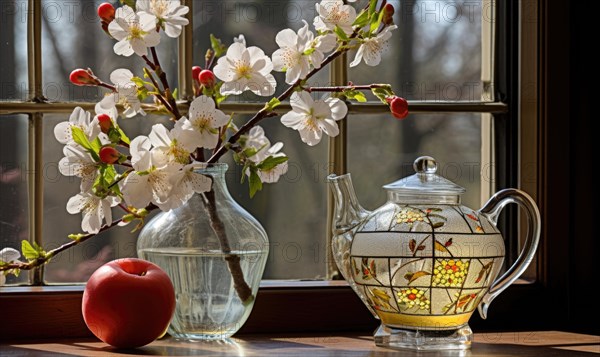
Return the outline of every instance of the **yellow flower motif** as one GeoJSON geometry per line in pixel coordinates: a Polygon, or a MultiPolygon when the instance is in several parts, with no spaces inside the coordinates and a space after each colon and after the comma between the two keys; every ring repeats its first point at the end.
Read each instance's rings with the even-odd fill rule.
{"type": "Polygon", "coordinates": [[[427,219],[425,213],[421,211],[408,207],[401,210],[396,216],[396,222],[399,224],[407,224],[411,226],[416,222],[422,222],[427,219]]]}
{"type": "Polygon", "coordinates": [[[438,259],[434,268],[432,286],[451,287],[458,287],[462,286],[468,272],[469,262],[468,260],[438,259]]]}
{"type": "Polygon", "coordinates": [[[415,288],[410,289],[403,289],[397,293],[398,297],[397,300],[401,309],[406,310],[413,308],[419,310],[428,310],[430,307],[430,301],[427,299],[425,291],[415,288]]]}

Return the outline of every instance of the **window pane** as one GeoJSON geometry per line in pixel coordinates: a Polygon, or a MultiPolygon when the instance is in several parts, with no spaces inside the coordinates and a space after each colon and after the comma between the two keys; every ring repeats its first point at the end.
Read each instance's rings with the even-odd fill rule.
{"type": "MultiPolygon", "coordinates": [[[[12,115],[10,116],[0,116],[0,134],[2,138],[0,142],[0,249],[10,247],[21,251],[21,240],[28,240],[28,186],[29,174],[28,165],[28,145],[27,141],[28,119],[26,115],[12,115]]],[[[7,284],[22,283],[27,282],[27,272],[23,272],[19,277],[7,276],[7,284]]]]}
{"type": "MultiPolygon", "coordinates": [[[[265,54],[270,57],[274,51],[279,48],[275,41],[277,33],[286,28],[290,28],[296,31],[305,24],[301,20],[306,20],[309,24],[310,30],[314,32],[313,20],[316,15],[315,5],[317,1],[309,0],[249,1],[227,0],[223,1],[194,1],[194,63],[204,68],[205,64],[204,56],[210,45],[209,35],[213,34],[222,40],[224,44],[228,45],[232,43],[234,38],[240,34],[244,34],[248,47],[257,46],[264,50],[265,54]]],[[[266,97],[260,97],[250,92],[245,92],[238,96],[231,96],[229,100],[244,101],[264,102],[266,97]]],[[[278,95],[287,89],[285,82],[285,74],[276,71],[272,72],[278,84],[275,94],[278,95]]],[[[328,85],[328,70],[324,69],[311,79],[312,84],[328,85]]]]}
{"type": "MultiPolygon", "coordinates": [[[[46,115],[44,119],[44,217],[43,235],[44,239],[44,248],[48,250],[55,248],[69,241],[68,234],[81,233],[81,214],[71,215],[66,210],[67,201],[80,191],[80,178],[62,176],[58,170],[58,163],[63,156],[62,152],[63,146],[55,138],[53,132],[55,125],[68,119],[68,115],[46,115]]],[[[132,225],[120,228],[113,228],[72,249],[67,250],[57,256],[47,265],[45,277],[48,282],[81,282],[86,281],[96,268],[108,261],[118,258],[136,256],[136,241],[137,233],[131,235],[132,225]]],[[[121,127],[131,136],[149,133],[152,125],[161,122],[166,123],[168,120],[153,116],[129,119],[120,121],[121,127]]],[[[118,207],[113,209],[114,219],[120,217],[122,212],[118,207]]]]}
{"type": "Polygon", "coordinates": [[[327,160],[327,137],[319,144],[311,148],[301,142],[298,132],[284,127],[280,122],[278,117],[267,119],[261,124],[273,144],[280,141],[284,144],[283,151],[289,156],[288,173],[280,178],[276,184],[264,184],[263,189],[250,200],[247,183],[240,184],[241,168],[233,163],[228,153],[227,160],[230,166],[228,178],[228,186],[235,200],[259,220],[268,234],[270,245],[269,257],[264,275],[264,279],[300,279],[323,278],[325,274],[326,201],[327,190],[325,178],[328,173],[327,160]]]}
{"type": "MultiPolygon", "coordinates": [[[[102,29],[96,12],[97,6],[105,1],[95,0],[42,0],[42,6],[43,38],[42,42],[43,58],[43,87],[45,96],[51,101],[99,101],[107,90],[94,87],[78,87],[70,83],[69,78],[71,71],[77,68],[91,68],[97,76],[106,82],[110,83],[110,75],[113,70],[121,68],[129,68],[136,76],[143,77],[143,71],[144,61],[138,56],[125,57],[116,55],[113,50],[115,41],[107,36],[102,29]]],[[[163,35],[158,50],[159,57],[163,69],[167,72],[171,87],[175,88],[177,84],[177,40],[169,38],[163,35]]]]}
{"type": "Polygon", "coordinates": [[[17,0],[13,1],[0,1],[0,54],[0,95],[0,100],[27,100],[28,89],[27,66],[27,60],[26,56],[27,50],[26,34],[27,14],[27,0],[17,0]]]}
{"type": "Polygon", "coordinates": [[[480,191],[481,177],[489,177],[489,169],[481,166],[481,114],[414,114],[402,121],[396,121],[389,114],[369,116],[352,116],[349,121],[349,143],[348,147],[349,169],[353,176],[359,200],[368,209],[374,209],[386,201],[386,193],[380,186],[415,173],[411,165],[417,157],[425,155],[434,157],[438,163],[438,174],[466,188],[467,192],[462,197],[462,203],[475,209],[481,207],[480,191]]]}
{"type": "MultiPolygon", "coordinates": [[[[463,0],[454,1],[434,0],[412,0],[402,1],[394,0],[388,2],[393,4],[396,10],[394,21],[398,26],[388,43],[388,51],[382,58],[382,63],[377,67],[369,67],[363,63],[350,70],[350,78],[355,84],[370,83],[375,80],[390,83],[398,95],[414,100],[450,101],[461,100],[480,101],[482,92],[481,71],[481,39],[482,11],[485,21],[490,21],[490,8],[482,8],[482,2],[463,0]],[[383,72],[385,77],[380,77],[383,72]]],[[[349,54],[349,61],[354,60],[354,54],[349,54]]]]}
{"type": "MultiPolygon", "coordinates": [[[[263,189],[253,199],[249,198],[247,183],[240,184],[241,168],[233,163],[229,154],[224,160],[229,163],[228,186],[233,197],[262,223],[270,238],[270,254],[264,278],[308,278],[323,277],[325,273],[325,257],[326,187],[324,181],[327,171],[327,140],[312,148],[301,143],[298,133],[282,126],[277,118],[265,120],[263,126],[273,143],[281,140],[284,144],[284,151],[290,156],[289,171],[277,184],[265,184],[263,189]]],[[[58,163],[62,156],[62,146],[54,138],[53,129],[56,124],[67,119],[66,115],[49,115],[44,118],[45,181],[44,186],[44,248],[52,249],[68,241],[68,234],[81,232],[81,216],[68,214],[65,207],[69,198],[79,192],[79,178],[61,176],[58,170],[58,163]]],[[[54,258],[46,269],[46,279],[50,282],[85,281],[96,267],[112,259],[136,255],[135,244],[137,233],[130,234],[131,226],[110,230],[54,258]]],[[[158,122],[156,116],[120,121],[122,127],[130,136],[149,133],[152,125],[158,122]]],[[[116,207],[112,212],[116,218],[121,213],[116,207]]],[[[240,126],[247,117],[235,119],[240,126]]]]}

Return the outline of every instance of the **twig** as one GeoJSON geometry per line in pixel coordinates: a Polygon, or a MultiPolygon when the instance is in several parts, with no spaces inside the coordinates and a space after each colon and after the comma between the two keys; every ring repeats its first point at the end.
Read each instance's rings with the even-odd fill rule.
{"type": "Polygon", "coordinates": [[[234,287],[241,301],[246,302],[251,301],[252,297],[253,297],[252,290],[245,281],[243,272],[241,268],[239,255],[235,254],[231,254],[231,248],[225,231],[225,227],[218,214],[217,210],[214,190],[212,188],[211,190],[202,194],[204,198],[206,210],[209,216],[211,227],[217,236],[218,237],[222,252],[226,254],[225,260],[226,260],[229,270],[232,276],[234,287]]]}
{"type": "Polygon", "coordinates": [[[347,90],[369,90],[379,88],[387,88],[391,86],[388,84],[371,84],[369,85],[357,85],[339,86],[317,87],[303,87],[303,91],[304,90],[310,93],[313,92],[343,92],[347,90]]]}

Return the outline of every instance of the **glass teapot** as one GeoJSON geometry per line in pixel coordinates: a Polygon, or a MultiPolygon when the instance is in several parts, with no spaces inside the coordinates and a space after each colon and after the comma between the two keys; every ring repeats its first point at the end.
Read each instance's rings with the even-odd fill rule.
{"type": "Polygon", "coordinates": [[[484,320],[491,302],[523,273],[535,255],[540,235],[540,213],[533,199],[521,190],[505,189],[496,193],[479,211],[460,205],[460,198],[466,189],[436,174],[437,164],[433,157],[423,156],[414,161],[415,174],[384,186],[387,191],[387,203],[370,213],[358,203],[349,174],[339,176],[329,175],[328,181],[335,198],[335,215],[332,225],[333,234],[332,247],[334,258],[344,277],[381,324],[374,336],[377,345],[395,348],[407,348],[419,350],[469,349],[472,341],[472,332],[468,325],[468,320],[476,307],[484,320]],[[499,213],[508,203],[517,203],[526,211],[528,219],[528,233],[523,249],[515,263],[499,278],[505,255],[504,241],[496,225],[499,213]]]}

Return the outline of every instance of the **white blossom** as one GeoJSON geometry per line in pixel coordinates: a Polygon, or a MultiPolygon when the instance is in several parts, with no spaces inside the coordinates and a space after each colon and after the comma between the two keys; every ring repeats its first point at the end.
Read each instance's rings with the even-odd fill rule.
{"type": "Polygon", "coordinates": [[[76,146],[70,146],[68,145],[63,148],[64,157],[59,161],[59,170],[63,176],[75,176],[81,178],[81,183],[80,188],[82,192],[87,192],[91,190],[98,175],[99,164],[95,161],[86,149],[76,146]]]}
{"type": "Polygon", "coordinates": [[[114,51],[117,55],[121,55],[129,57],[135,53],[139,56],[145,56],[148,52],[147,48],[157,46],[160,41],[160,36],[156,29],[156,17],[144,12],[135,13],[133,9],[129,6],[125,5],[117,9],[115,15],[115,19],[109,24],[108,29],[109,33],[118,41],[114,46],[114,51]]]}
{"type": "Polygon", "coordinates": [[[343,0],[322,0],[321,2],[315,5],[318,16],[314,19],[313,24],[317,30],[322,31],[333,30],[337,24],[347,35],[352,34],[353,30],[352,25],[356,18],[356,10],[351,5],[345,5],[343,0]]]}
{"type": "Polygon", "coordinates": [[[72,132],[72,127],[79,127],[87,137],[89,141],[94,141],[100,132],[100,128],[97,119],[90,120],[90,113],[85,111],[80,107],[76,107],[70,116],[69,120],[56,125],[54,129],[54,133],[57,140],[62,144],[73,145],[73,146],[77,145],[73,139],[72,132]]]}
{"type": "Polygon", "coordinates": [[[210,191],[212,184],[212,179],[209,177],[194,171],[207,166],[201,163],[192,163],[185,166],[171,177],[172,186],[177,190],[173,189],[165,203],[162,205],[174,208],[181,206],[191,198],[194,193],[201,193],[210,191]]]}
{"type": "Polygon", "coordinates": [[[286,126],[299,131],[302,141],[311,146],[318,144],[322,137],[323,132],[331,137],[338,136],[339,130],[336,121],[344,118],[347,113],[347,107],[345,103],[339,99],[335,98],[328,98],[325,100],[313,100],[309,93],[304,91],[293,93],[290,99],[292,110],[282,116],[281,122],[286,126]]]}
{"type": "Polygon", "coordinates": [[[229,120],[229,116],[224,113],[220,110],[216,108],[214,100],[207,96],[203,95],[194,99],[190,105],[189,114],[189,119],[182,119],[182,130],[179,135],[183,141],[192,143],[194,147],[201,147],[211,149],[215,147],[218,141],[219,133],[219,128],[227,124],[229,120]]]}
{"type": "Polygon", "coordinates": [[[119,198],[112,196],[108,196],[104,198],[99,197],[90,192],[83,192],[70,198],[67,204],[67,211],[72,214],[82,213],[83,217],[81,225],[82,230],[88,233],[98,233],[104,221],[108,224],[112,223],[112,216],[111,207],[115,206],[120,202],[119,198]]]}
{"type": "Polygon", "coordinates": [[[396,24],[386,27],[386,28],[374,37],[364,39],[358,50],[354,59],[350,64],[350,67],[355,67],[364,59],[365,64],[371,66],[375,66],[379,64],[381,60],[381,56],[388,48],[388,41],[392,35],[391,31],[397,28],[396,24]]]}
{"type": "Polygon", "coordinates": [[[141,103],[137,94],[137,85],[131,80],[134,76],[132,72],[127,69],[117,69],[111,73],[110,78],[116,89],[116,91],[107,95],[96,105],[95,110],[97,114],[108,114],[113,119],[117,119],[113,116],[116,111],[116,107],[118,104],[122,105],[125,109],[124,113],[125,117],[130,118],[138,114],[147,115],[141,107],[141,103]]]}
{"type": "Polygon", "coordinates": [[[334,48],[336,44],[336,39],[334,35],[330,34],[314,38],[314,34],[308,29],[308,24],[304,20],[304,25],[297,33],[290,29],[285,29],[279,32],[276,37],[276,42],[281,47],[272,54],[274,71],[282,71],[286,72],[286,83],[291,84],[295,83],[298,79],[305,78],[311,69],[311,65],[319,69],[324,58],[324,52],[328,52],[334,48]]]}
{"type": "MultiPolygon", "coordinates": [[[[249,157],[248,159],[256,164],[259,164],[269,157],[286,157],[286,155],[280,151],[283,147],[283,143],[279,142],[271,146],[270,140],[266,136],[263,128],[259,126],[255,126],[249,131],[244,147],[246,148],[250,147],[255,149],[257,151],[255,155],[249,157]]],[[[259,169],[257,173],[263,183],[273,183],[278,181],[280,176],[286,173],[288,169],[288,164],[287,161],[268,169],[259,169]]],[[[249,177],[251,172],[248,168],[245,173],[249,177]]]]}
{"type": "Polygon", "coordinates": [[[174,162],[182,164],[187,164],[190,160],[190,156],[196,147],[195,143],[191,140],[192,136],[181,135],[183,130],[182,128],[185,118],[183,118],[176,122],[174,129],[169,130],[162,124],[155,124],[152,128],[152,130],[148,137],[155,150],[163,154],[167,162],[174,162]]]}
{"type": "Polygon", "coordinates": [[[181,5],[180,0],[138,0],[136,3],[136,9],[140,12],[155,17],[156,23],[162,27],[167,35],[172,38],[176,38],[180,36],[182,31],[183,26],[188,25],[189,21],[184,17],[189,11],[189,7],[181,5]]]}
{"type": "Polygon", "coordinates": [[[236,43],[240,43],[246,46],[246,42],[245,37],[243,34],[241,34],[236,37],[233,38],[233,42],[236,43]]]}
{"type": "Polygon", "coordinates": [[[163,210],[168,210],[172,208],[167,203],[172,190],[177,190],[172,185],[172,177],[181,169],[183,165],[173,162],[169,162],[161,150],[152,150],[152,145],[150,139],[145,136],[138,136],[130,143],[131,162],[135,171],[130,173],[121,185],[121,189],[124,199],[128,204],[137,208],[141,208],[146,206],[151,202],[163,210]]]}
{"type": "Polygon", "coordinates": [[[276,82],[271,72],[274,66],[268,56],[266,56],[263,50],[254,46],[246,48],[243,43],[235,42],[228,49],[226,55],[219,59],[213,71],[216,77],[224,82],[221,88],[221,93],[225,95],[234,94],[240,94],[248,89],[259,96],[269,96],[275,93],[276,82]]]}

